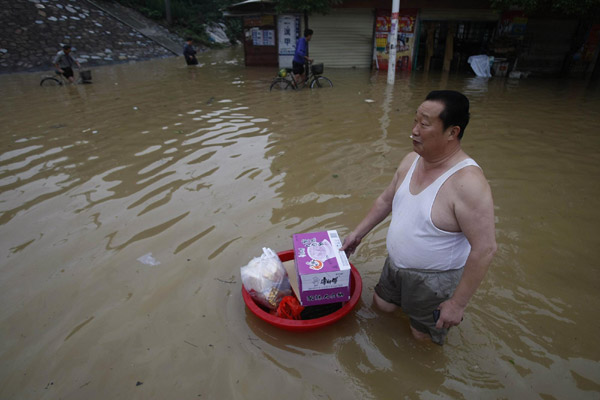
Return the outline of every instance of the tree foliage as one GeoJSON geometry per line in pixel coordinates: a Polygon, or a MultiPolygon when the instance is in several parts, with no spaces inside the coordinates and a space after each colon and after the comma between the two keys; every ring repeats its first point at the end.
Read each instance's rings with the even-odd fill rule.
{"type": "Polygon", "coordinates": [[[547,13],[549,12],[573,17],[599,19],[600,17],[600,0],[491,0],[492,7],[497,9],[506,10],[515,8],[523,10],[528,14],[547,13]]]}
{"type": "Polygon", "coordinates": [[[277,0],[276,5],[276,10],[278,13],[295,12],[300,12],[306,15],[315,13],[326,14],[328,13],[333,5],[341,4],[343,0],[277,0]]]}
{"type": "MultiPolygon", "coordinates": [[[[178,20],[185,23],[191,19],[204,23],[219,20],[222,16],[222,8],[234,2],[233,0],[170,0],[171,9],[171,13],[174,20],[178,20]]],[[[147,15],[155,19],[165,18],[165,0],[117,0],[122,4],[142,10],[147,15]]]]}
{"type": "MultiPolygon", "coordinates": [[[[197,42],[212,46],[212,44],[205,31],[206,25],[213,22],[225,22],[228,36],[233,39],[241,34],[241,26],[237,20],[223,20],[223,16],[222,9],[226,6],[235,2],[237,0],[170,0],[172,23],[170,27],[176,31],[179,35],[191,38],[197,42]]],[[[148,17],[161,22],[165,22],[166,15],[165,0],[114,0],[126,6],[136,9],[148,17]]]]}

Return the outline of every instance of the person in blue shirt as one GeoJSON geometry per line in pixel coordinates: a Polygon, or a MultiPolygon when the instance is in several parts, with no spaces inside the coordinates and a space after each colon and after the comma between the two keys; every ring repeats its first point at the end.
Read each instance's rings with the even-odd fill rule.
{"type": "Polygon", "coordinates": [[[303,82],[305,78],[304,66],[307,61],[312,62],[313,60],[308,57],[308,43],[311,39],[313,34],[313,30],[309,29],[305,29],[304,33],[304,37],[298,39],[294,56],[292,63],[292,71],[294,75],[294,78],[297,83],[303,82]]]}

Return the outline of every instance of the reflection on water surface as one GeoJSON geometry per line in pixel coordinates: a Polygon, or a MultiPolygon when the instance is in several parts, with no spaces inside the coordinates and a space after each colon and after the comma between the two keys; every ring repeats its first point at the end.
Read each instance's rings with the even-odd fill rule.
{"type": "Polygon", "coordinates": [[[357,70],[324,70],[335,86],[333,90],[268,93],[268,86],[276,71],[266,68],[245,68],[239,50],[204,53],[201,67],[188,69],[176,58],[94,69],[92,85],[41,89],[38,74],[1,75],[0,232],[3,259],[0,263],[1,398],[157,398],[176,397],[255,398],[280,394],[283,386],[289,398],[576,398],[596,398],[600,393],[600,355],[596,341],[599,276],[597,227],[600,166],[600,92],[597,85],[579,81],[481,79],[468,76],[421,74],[399,76],[394,87],[386,86],[386,75],[357,70]],[[442,88],[461,90],[472,100],[472,118],[462,145],[483,168],[494,192],[499,250],[486,279],[469,306],[464,323],[452,331],[444,348],[414,343],[403,315],[382,315],[371,308],[371,295],[385,256],[386,222],[366,238],[352,261],[362,273],[364,287],[362,301],[353,313],[332,327],[300,336],[265,325],[244,309],[240,293],[239,268],[267,246],[279,251],[291,248],[292,233],[336,228],[344,235],[359,222],[411,147],[408,139],[415,110],[429,90],[442,88]],[[150,252],[157,265],[137,260],[150,252]]]}

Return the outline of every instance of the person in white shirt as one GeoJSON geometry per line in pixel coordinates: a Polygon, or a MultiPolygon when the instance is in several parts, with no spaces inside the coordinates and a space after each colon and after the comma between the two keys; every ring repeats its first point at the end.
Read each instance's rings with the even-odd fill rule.
{"type": "Polygon", "coordinates": [[[461,149],[461,140],[469,120],[469,100],[458,91],[431,91],[417,110],[411,135],[413,150],[401,162],[390,184],[376,200],[368,214],[345,239],[342,248],[349,255],[354,252],[364,236],[392,212],[392,217],[387,236],[388,256],[374,294],[374,302],[381,310],[390,312],[399,307],[409,316],[411,332],[416,339],[431,339],[434,343],[443,344],[449,328],[458,325],[462,320],[466,306],[482,281],[496,250],[493,201],[490,187],[480,167],[461,149]]]}
{"type": "Polygon", "coordinates": [[[71,45],[64,45],[61,51],[57,52],[57,53],[53,60],[53,63],[57,71],[61,74],[66,78],[72,83],[74,82],[74,76],[73,67],[76,65],[79,69],[81,64],[71,55],[71,45]]]}

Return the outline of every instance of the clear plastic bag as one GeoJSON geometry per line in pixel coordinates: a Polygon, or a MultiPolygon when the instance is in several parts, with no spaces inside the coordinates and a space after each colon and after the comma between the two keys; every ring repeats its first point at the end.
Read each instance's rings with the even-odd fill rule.
{"type": "Polygon", "coordinates": [[[292,295],[292,292],[287,273],[281,261],[275,252],[268,248],[263,248],[263,254],[259,257],[254,258],[245,266],[240,268],[242,282],[246,290],[257,304],[271,310],[276,310],[282,298],[286,296],[292,295]]]}

